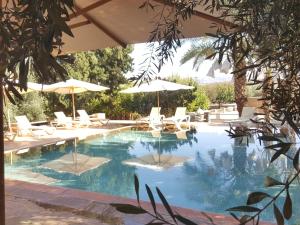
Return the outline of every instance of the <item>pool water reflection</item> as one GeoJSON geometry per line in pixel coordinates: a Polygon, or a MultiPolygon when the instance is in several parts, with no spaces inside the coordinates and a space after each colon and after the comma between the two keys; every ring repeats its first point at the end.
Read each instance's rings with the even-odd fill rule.
{"type": "MultiPolygon", "coordinates": [[[[287,177],[293,164],[282,157],[273,164],[268,164],[273,153],[263,149],[258,142],[253,140],[248,146],[245,141],[230,139],[219,126],[218,130],[193,132],[178,135],[169,133],[156,134],[151,132],[125,131],[115,134],[83,141],[78,143],[69,142],[64,146],[51,148],[47,147],[32,150],[24,154],[14,155],[12,165],[8,154],[6,161],[6,177],[10,178],[73,188],[104,193],[131,198],[135,198],[133,179],[134,174],[138,175],[141,185],[141,199],[148,200],[144,187],[146,183],[152,188],[158,186],[171,204],[184,207],[213,212],[224,213],[227,208],[244,204],[249,193],[255,191],[266,191],[270,193],[276,193],[278,188],[264,189],[263,184],[264,179],[267,175],[278,179],[287,177]],[[61,166],[56,164],[50,168],[42,166],[50,162],[58,162],[67,158],[70,162],[64,161],[64,166],[78,169],[79,165],[78,155],[82,158],[81,163],[88,162],[83,173],[78,174],[70,172],[70,168],[60,171],[61,166]],[[104,159],[103,164],[100,159],[104,159]]],[[[299,185],[294,185],[290,190],[294,200],[300,197],[299,185]]],[[[271,209],[262,215],[264,220],[273,220],[273,213],[271,209]]],[[[300,211],[299,201],[293,204],[294,212],[300,211]]],[[[300,220],[300,215],[295,215],[292,224],[300,220]]],[[[279,201],[279,205],[283,205],[284,195],[279,201]]]]}

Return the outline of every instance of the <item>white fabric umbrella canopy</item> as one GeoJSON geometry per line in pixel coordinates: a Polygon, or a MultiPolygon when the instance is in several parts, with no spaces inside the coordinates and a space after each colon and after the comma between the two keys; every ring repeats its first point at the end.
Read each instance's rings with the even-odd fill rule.
{"type": "Polygon", "coordinates": [[[70,79],[65,81],[56,83],[48,86],[44,88],[44,91],[49,92],[54,92],[62,94],[71,94],[72,96],[73,114],[73,118],[75,118],[75,105],[74,94],[81,93],[87,91],[101,91],[108,90],[109,88],[102,86],[86,82],[73,79],[70,79]]]}
{"type": "Polygon", "coordinates": [[[138,86],[137,86],[121,91],[121,93],[131,93],[150,92],[157,92],[157,96],[158,106],[159,108],[159,92],[162,91],[167,91],[186,90],[195,88],[192,86],[185,85],[167,81],[156,79],[157,80],[153,80],[148,83],[144,83],[138,86]]]}
{"type": "Polygon", "coordinates": [[[30,82],[28,82],[27,85],[27,91],[23,91],[20,93],[23,93],[21,94],[30,92],[35,91],[44,91],[44,89],[46,89],[49,85],[42,84],[30,82]]]}

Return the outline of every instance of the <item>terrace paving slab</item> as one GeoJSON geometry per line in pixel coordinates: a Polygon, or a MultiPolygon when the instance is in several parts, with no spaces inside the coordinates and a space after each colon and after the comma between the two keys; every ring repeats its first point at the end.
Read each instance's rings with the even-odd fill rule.
{"type": "Polygon", "coordinates": [[[73,212],[69,211],[56,210],[52,208],[43,207],[38,205],[37,204],[26,199],[18,198],[11,196],[6,196],[6,225],[28,224],[37,225],[80,225],[84,224],[95,225],[108,225],[108,223],[105,223],[98,219],[75,214],[73,212]]]}
{"type": "MultiPolygon", "coordinates": [[[[6,189],[7,215],[7,224],[20,224],[21,221],[29,222],[25,224],[76,224],[91,224],[138,225],[142,225],[152,220],[150,216],[144,215],[126,215],[118,212],[108,204],[113,203],[124,203],[136,205],[136,200],[103,194],[83,191],[79,190],[44,185],[12,180],[5,180],[6,189]],[[44,195],[46,197],[40,197],[44,195]]],[[[203,212],[179,207],[171,207],[176,211],[199,224],[212,225],[233,225],[238,224],[234,219],[228,216],[220,214],[203,212]]],[[[161,204],[157,204],[157,210],[164,215],[168,215],[161,204]]],[[[152,207],[149,202],[141,201],[142,206],[150,211],[152,207]]],[[[271,225],[271,223],[263,222],[259,225],[271,225]]]]}

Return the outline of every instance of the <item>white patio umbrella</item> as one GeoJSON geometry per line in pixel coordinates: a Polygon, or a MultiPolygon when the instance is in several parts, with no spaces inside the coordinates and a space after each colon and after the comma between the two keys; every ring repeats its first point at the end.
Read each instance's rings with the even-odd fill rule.
{"type": "Polygon", "coordinates": [[[75,94],[84,92],[89,91],[101,91],[108,90],[109,88],[102,86],[90,83],[84,81],[80,81],[75,79],[70,79],[62,82],[60,82],[50,85],[48,85],[45,89],[44,87],[44,91],[49,92],[54,92],[62,94],[70,94],[72,95],[73,115],[74,120],[75,118],[75,100],[74,96],[75,94]]]}
{"type": "Polygon", "coordinates": [[[131,88],[121,91],[121,93],[131,93],[150,92],[156,92],[157,94],[157,98],[158,108],[159,106],[159,92],[162,91],[169,91],[186,90],[195,88],[192,86],[185,85],[167,81],[158,79],[154,80],[153,80],[148,83],[144,83],[138,86],[135,86],[131,88]]]}

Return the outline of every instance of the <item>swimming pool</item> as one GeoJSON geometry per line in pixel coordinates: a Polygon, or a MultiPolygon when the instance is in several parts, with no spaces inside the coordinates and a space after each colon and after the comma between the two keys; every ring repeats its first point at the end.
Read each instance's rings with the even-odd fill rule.
{"type": "MultiPolygon", "coordinates": [[[[133,131],[124,131],[109,135],[87,139],[75,144],[73,140],[61,146],[49,147],[49,146],[33,149],[28,152],[13,155],[12,162],[9,153],[6,157],[5,174],[7,178],[16,179],[58,186],[68,187],[126,197],[135,198],[133,179],[134,173],[139,177],[141,188],[141,199],[148,200],[144,187],[145,182],[152,188],[158,186],[165,195],[170,204],[188,208],[220,213],[224,213],[227,208],[244,204],[249,193],[253,191],[264,191],[263,183],[264,178],[268,175],[278,179],[287,176],[289,169],[292,168],[292,163],[288,162],[283,158],[270,165],[269,161],[272,153],[264,150],[254,139],[248,146],[240,141],[230,139],[221,127],[211,127],[206,129],[184,133],[165,133],[133,131]]],[[[299,186],[294,186],[291,191],[293,199],[300,198],[299,186]]],[[[263,220],[273,220],[273,214],[272,209],[263,214],[263,220]]],[[[294,212],[300,209],[300,202],[294,202],[294,212]]],[[[271,194],[279,189],[274,188],[266,190],[271,194]]],[[[293,222],[300,220],[300,215],[295,216],[293,222]]],[[[283,202],[284,197],[278,201],[283,202]]]]}

